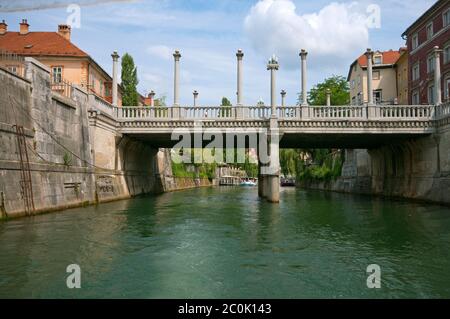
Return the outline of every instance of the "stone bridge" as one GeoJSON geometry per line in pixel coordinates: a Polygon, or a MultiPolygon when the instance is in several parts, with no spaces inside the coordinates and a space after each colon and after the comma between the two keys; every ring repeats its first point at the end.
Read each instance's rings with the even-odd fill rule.
{"type": "Polygon", "coordinates": [[[271,120],[275,120],[280,136],[280,147],[289,148],[317,147],[356,148],[370,148],[385,144],[386,142],[433,134],[436,130],[436,122],[450,115],[450,108],[448,104],[439,106],[427,105],[412,105],[402,106],[398,105],[380,106],[306,106],[276,107],[274,115],[270,107],[247,106],[225,107],[217,106],[181,107],[114,107],[106,103],[99,103],[95,109],[91,109],[90,113],[93,117],[101,115],[108,116],[115,122],[118,132],[146,141],[156,147],[171,147],[178,141],[170,139],[174,130],[181,129],[192,130],[197,126],[201,126],[204,133],[216,134],[230,132],[238,134],[247,134],[254,130],[269,129],[271,120]]]}
{"type": "MultiPolygon", "coordinates": [[[[286,91],[281,92],[281,106],[277,103],[276,80],[276,73],[279,68],[278,59],[274,56],[267,62],[267,69],[270,73],[270,106],[243,106],[242,66],[244,54],[241,49],[237,51],[237,98],[235,106],[197,106],[198,91],[194,91],[194,106],[180,106],[179,99],[180,60],[181,56],[179,51],[174,51],[174,100],[171,107],[155,107],[152,102],[151,107],[139,107],[133,106],[117,107],[117,89],[113,93],[113,104],[111,105],[96,97],[90,104],[89,117],[93,128],[98,123],[103,123],[120,138],[124,136],[141,141],[155,148],[165,148],[172,147],[188,136],[189,140],[194,142],[183,146],[196,148],[210,145],[220,137],[222,142],[232,136],[232,144],[227,143],[226,148],[251,148],[257,145],[259,158],[259,194],[272,202],[279,202],[279,148],[325,148],[375,149],[386,145],[399,144],[422,137],[439,134],[439,127],[447,124],[450,117],[450,105],[441,103],[441,80],[439,50],[435,49],[434,54],[436,55],[434,72],[436,105],[375,105],[372,84],[372,69],[373,51],[368,48],[366,55],[368,60],[367,71],[367,100],[363,105],[353,106],[331,106],[331,91],[327,90],[327,106],[310,106],[307,101],[306,68],[307,50],[300,50],[301,64],[301,102],[299,106],[285,106],[284,100],[286,91]],[[266,162],[261,160],[264,154],[269,158],[266,162]],[[258,139],[251,139],[255,134],[258,139]]],[[[113,53],[113,89],[117,86],[118,54],[113,53]]]]}
{"type": "MultiPolygon", "coordinates": [[[[327,148],[374,149],[386,145],[405,142],[422,137],[436,135],[440,126],[448,124],[450,116],[450,104],[433,105],[333,106],[303,106],[281,107],[239,106],[225,107],[221,106],[171,107],[115,107],[98,99],[89,112],[90,121],[108,122],[116,130],[117,134],[139,140],[156,148],[169,148],[179,142],[180,132],[192,135],[191,141],[195,140],[195,134],[221,136],[225,139],[227,134],[248,136],[252,134],[262,132],[268,136],[267,147],[271,160],[265,164],[260,163],[259,194],[272,202],[277,202],[279,197],[279,161],[278,154],[279,148],[327,148]]],[[[201,146],[206,146],[210,140],[204,141],[201,146]]],[[[244,147],[253,147],[249,143],[244,147]]]]}

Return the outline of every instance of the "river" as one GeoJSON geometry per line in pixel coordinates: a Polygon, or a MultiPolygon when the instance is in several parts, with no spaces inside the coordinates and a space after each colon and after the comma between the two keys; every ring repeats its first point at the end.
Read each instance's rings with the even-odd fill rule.
{"type": "Polygon", "coordinates": [[[0,222],[0,297],[6,298],[301,298],[405,298],[450,297],[450,209],[445,207],[361,196],[284,188],[281,193],[281,203],[277,205],[258,200],[256,188],[233,188],[221,187],[196,189],[137,198],[42,215],[0,222]],[[81,271],[81,289],[68,289],[66,285],[66,267],[70,264],[79,264],[81,271]],[[368,289],[366,282],[368,275],[366,269],[369,264],[378,264],[381,270],[381,289],[368,289]]]}

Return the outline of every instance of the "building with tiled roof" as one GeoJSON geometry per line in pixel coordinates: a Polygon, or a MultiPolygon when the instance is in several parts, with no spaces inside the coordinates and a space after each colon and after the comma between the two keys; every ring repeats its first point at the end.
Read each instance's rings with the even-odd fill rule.
{"type": "MultiPolygon", "coordinates": [[[[102,67],[85,52],[71,42],[71,28],[67,25],[58,25],[58,32],[31,32],[27,20],[23,20],[19,25],[19,31],[9,31],[7,23],[4,20],[0,22],[0,51],[6,52],[13,55],[25,57],[33,57],[50,68],[51,72],[51,79],[53,83],[67,82],[78,85],[110,102],[112,101],[112,78],[102,67]]],[[[21,67],[8,60],[6,67],[14,72],[21,67]]],[[[118,104],[121,105],[121,94],[119,89],[119,99],[118,104]]]]}
{"type": "MultiPolygon", "coordinates": [[[[397,83],[396,64],[401,55],[401,50],[396,51],[392,50],[387,51],[375,51],[373,59],[373,79],[374,101],[378,104],[397,104],[398,96],[397,83]]],[[[367,89],[367,58],[365,54],[361,54],[350,66],[347,79],[350,86],[350,97],[352,105],[361,105],[368,102],[367,89]]]]}

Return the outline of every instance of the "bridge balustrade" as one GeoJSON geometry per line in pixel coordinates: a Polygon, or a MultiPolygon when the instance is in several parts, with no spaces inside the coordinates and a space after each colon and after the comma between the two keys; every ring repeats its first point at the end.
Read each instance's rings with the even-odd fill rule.
{"type": "MultiPolygon", "coordinates": [[[[450,103],[439,106],[423,105],[412,105],[404,106],[398,105],[378,106],[288,106],[276,108],[276,115],[279,119],[286,120],[398,120],[429,120],[450,115],[450,103]]],[[[184,106],[178,107],[113,107],[106,103],[101,103],[97,101],[96,107],[105,112],[116,117],[119,120],[145,120],[143,121],[174,120],[180,119],[187,120],[260,120],[269,119],[272,113],[271,107],[265,106],[206,106],[188,107],[184,106]]]]}

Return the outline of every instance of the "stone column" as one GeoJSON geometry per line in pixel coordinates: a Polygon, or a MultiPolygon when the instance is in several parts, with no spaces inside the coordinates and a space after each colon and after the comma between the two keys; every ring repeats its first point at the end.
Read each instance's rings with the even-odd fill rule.
{"type": "Polygon", "coordinates": [[[328,89],[326,91],[326,104],[327,106],[331,106],[331,91],[332,90],[328,89]]]}
{"type": "Polygon", "coordinates": [[[302,49],[299,55],[300,55],[301,59],[301,85],[302,101],[301,106],[306,106],[308,105],[307,98],[307,67],[306,62],[307,54],[308,54],[306,50],[302,49]]]}
{"type": "Polygon", "coordinates": [[[151,92],[149,94],[150,100],[151,98],[150,102],[150,106],[153,107],[154,107],[154,101],[155,93],[152,89],[151,92]]]}
{"type": "Polygon", "coordinates": [[[118,51],[114,51],[112,55],[111,54],[113,61],[113,67],[112,74],[113,72],[112,91],[112,102],[113,106],[118,106],[118,62],[119,56],[117,52],[118,51]]]}
{"type": "Polygon", "coordinates": [[[175,106],[179,106],[179,63],[181,56],[180,52],[177,50],[176,49],[173,55],[174,59],[174,101],[173,105],[175,106]]]}
{"type": "Polygon", "coordinates": [[[194,103],[194,107],[198,106],[197,105],[197,98],[199,94],[196,90],[193,91],[194,103]]]}
{"type": "Polygon", "coordinates": [[[276,71],[278,70],[279,66],[277,59],[275,56],[271,56],[273,57],[268,61],[267,70],[270,70],[271,74],[271,115],[272,117],[276,117],[276,109],[277,105],[276,98],[276,71]]]}
{"type": "Polygon", "coordinates": [[[368,102],[368,106],[372,106],[374,105],[373,92],[373,69],[372,65],[373,57],[373,52],[372,50],[368,48],[365,54],[367,58],[367,86],[368,102]]]}
{"type": "Polygon", "coordinates": [[[435,62],[434,78],[435,92],[435,97],[434,102],[435,100],[435,105],[439,105],[442,104],[442,96],[441,77],[440,56],[440,52],[442,52],[442,50],[440,50],[438,46],[434,46],[435,62]]]}
{"type": "Polygon", "coordinates": [[[281,96],[281,106],[284,107],[285,105],[285,100],[286,92],[287,91],[283,90],[280,92],[281,96]]]}
{"type": "Polygon", "coordinates": [[[237,60],[237,106],[242,106],[243,104],[243,98],[242,93],[243,95],[242,82],[242,63],[244,54],[242,50],[240,49],[239,48],[236,54],[237,60]]]}

